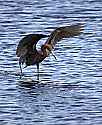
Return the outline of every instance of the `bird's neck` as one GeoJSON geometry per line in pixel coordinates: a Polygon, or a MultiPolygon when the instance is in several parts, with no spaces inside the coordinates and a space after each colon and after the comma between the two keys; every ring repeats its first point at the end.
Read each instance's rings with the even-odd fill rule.
{"type": "Polygon", "coordinates": [[[43,57],[45,57],[45,58],[49,56],[49,52],[44,49],[45,50],[41,50],[42,52],[43,57]]]}
{"type": "Polygon", "coordinates": [[[29,57],[31,59],[32,57],[33,61],[32,62],[34,61],[34,62],[42,62],[47,57],[48,57],[49,53],[45,49],[37,50],[36,47],[35,48],[32,47],[32,48],[29,48],[28,55],[29,55],[29,57]],[[34,60],[35,60],[35,61],[34,60]]]}

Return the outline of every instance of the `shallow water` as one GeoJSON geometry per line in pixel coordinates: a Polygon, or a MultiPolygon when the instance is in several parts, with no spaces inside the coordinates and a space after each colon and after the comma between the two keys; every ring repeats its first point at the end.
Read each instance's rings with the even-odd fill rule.
{"type": "MultiPolygon", "coordinates": [[[[0,3],[0,82],[0,124],[3,125],[102,125],[102,37],[102,2],[99,0],[79,0],[75,1],[73,0],[69,1],[65,0],[40,0],[33,1],[35,0],[1,0],[0,3]],[[19,72],[18,59],[15,53],[17,45],[19,41],[25,34],[32,33],[39,33],[50,34],[52,30],[59,26],[75,24],[75,23],[84,23],[84,33],[81,35],[73,38],[65,39],[61,41],[57,44],[54,52],[57,58],[57,61],[51,56],[45,59],[40,66],[40,83],[36,84],[21,84],[19,77],[20,70],[19,72]]],[[[25,78],[30,78],[36,80],[36,66],[32,66],[27,68],[23,70],[25,78]]],[[[39,41],[42,43],[44,41],[39,41]]]]}

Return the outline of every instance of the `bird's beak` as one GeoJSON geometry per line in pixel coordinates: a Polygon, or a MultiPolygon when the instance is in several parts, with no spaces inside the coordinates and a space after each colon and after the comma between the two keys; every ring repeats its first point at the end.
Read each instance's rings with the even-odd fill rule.
{"type": "Polygon", "coordinates": [[[55,58],[56,61],[57,59],[54,53],[51,51],[52,56],[55,58]]]}
{"type": "Polygon", "coordinates": [[[48,56],[51,52],[52,55],[55,59],[56,61],[57,59],[54,53],[52,53],[54,52],[48,49],[46,49],[47,54],[48,56]]]}

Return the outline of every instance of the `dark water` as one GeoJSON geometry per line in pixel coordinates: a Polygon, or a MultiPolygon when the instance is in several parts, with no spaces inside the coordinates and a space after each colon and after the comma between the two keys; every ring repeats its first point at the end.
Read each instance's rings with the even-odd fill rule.
{"type": "MultiPolygon", "coordinates": [[[[102,0],[69,0],[35,0],[0,0],[0,125],[102,125],[102,0]],[[85,28],[83,34],[77,37],[66,39],[58,43],[55,49],[55,54],[57,57],[57,61],[51,56],[45,59],[40,66],[40,83],[35,85],[25,86],[20,83],[19,76],[19,68],[17,58],[15,53],[17,45],[19,41],[25,34],[30,33],[42,33],[49,34],[56,27],[60,26],[73,24],[80,22],[84,23],[85,28]]],[[[35,66],[24,69],[24,74],[25,78],[31,78],[36,79],[36,66],[35,66]]]]}

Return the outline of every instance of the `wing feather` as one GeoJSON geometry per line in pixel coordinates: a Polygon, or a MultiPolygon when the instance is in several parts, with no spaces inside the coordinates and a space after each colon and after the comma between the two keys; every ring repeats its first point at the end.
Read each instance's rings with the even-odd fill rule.
{"type": "Polygon", "coordinates": [[[53,49],[56,43],[64,38],[67,38],[75,36],[80,35],[83,29],[83,25],[81,24],[77,24],[75,25],[60,27],[58,28],[53,31],[50,36],[47,40],[45,44],[50,44],[52,47],[53,49]]]}
{"type": "Polygon", "coordinates": [[[32,40],[33,40],[32,34],[28,34],[30,35],[27,35],[23,38],[21,39],[17,47],[16,54],[18,57],[19,57],[26,54],[28,50],[28,48],[27,50],[28,46],[32,44],[32,40]]]}
{"type": "Polygon", "coordinates": [[[22,57],[21,56],[26,54],[29,50],[33,49],[33,48],[35,44],[35,48],[36,50],[36,45],[37,43],[41,38],[48,37],[47,35],[39,34],[29,34],[27,35],[23,38],[21,39],[17,47],[16,54],[18,57],[22,57]]]}

